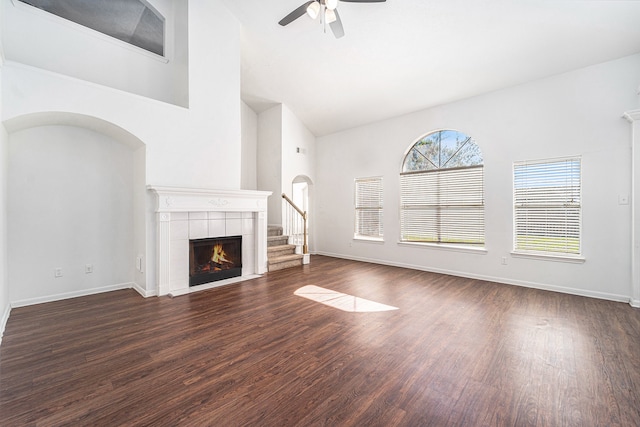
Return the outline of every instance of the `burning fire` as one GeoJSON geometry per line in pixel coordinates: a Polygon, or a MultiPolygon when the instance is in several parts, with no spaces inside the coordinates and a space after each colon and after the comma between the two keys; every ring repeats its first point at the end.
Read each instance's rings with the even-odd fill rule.
{"type": "Polygon", "coordinates": [[[228,263],[232,263],[232,261],[226,258],[226,254],[221,244],[217,244],[213,246],[213,251],[212,255],[211,260],[212,261],[217,264],[228,263]]]}

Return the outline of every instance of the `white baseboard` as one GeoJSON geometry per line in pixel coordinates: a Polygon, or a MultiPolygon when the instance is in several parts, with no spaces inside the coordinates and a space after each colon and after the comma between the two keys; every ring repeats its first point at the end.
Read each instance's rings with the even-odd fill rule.
{"type": "Polygon", "coordinates": [[[43,303],[56,301],[85,296],[107,292],[118,290],[133,288],[134,283],[126,283],[118,284],[97,288],[83,290],[60,294],[56,294],[47,296],[28,299],[15,301],[11,302],[11,307],[14,308],[33,305],[43,303]]]}
{"type": "Polygon", "coordinates": [[[361,257],[355,257],[344,255],[325,252],[318,252],[317,254],[331,257],[391,266],[436,273],[487,281],[536,289],[575,295],[619,302],[629,303],[635,307],[640,307],[640,300],[637,306],[630,300],[629,296],[620,295],[580,289],[556,286],[534,282],[514,280],[505,278],[480,275],[470,273],[451,270],[433,268],[384,260],[372,259],[361,257]]]}
{"type": "Polygon", "coordinates": [[[132,285],[132,288],[145,298],[151,297],[153,296],[157,296],[157,291],[155,290],[147,290],[142,287],[138,284],[134,282],[132,285]]]}
{"type": "Polygon", "coordinates": [[[640,308],[640,300],[635,299],[631,299],[629,303],[632,307],[636,308],[640,308]]]}

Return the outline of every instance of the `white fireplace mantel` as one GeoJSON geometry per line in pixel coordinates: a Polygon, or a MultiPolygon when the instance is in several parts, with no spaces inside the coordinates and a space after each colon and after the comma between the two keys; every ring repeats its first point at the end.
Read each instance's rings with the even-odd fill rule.
{"type": "Polygon", "coordinates": [[[153,186],[146,187],[156,195],[157,243],[157,287],[159,296],[169,294],[178,295],[190,292],[188,273],[188,238],[223,237],[224,235],[243,234],[243,278],[249,278],[267,271],[267,199],[273,192],[266,191],[201,189],[153,186]]]}

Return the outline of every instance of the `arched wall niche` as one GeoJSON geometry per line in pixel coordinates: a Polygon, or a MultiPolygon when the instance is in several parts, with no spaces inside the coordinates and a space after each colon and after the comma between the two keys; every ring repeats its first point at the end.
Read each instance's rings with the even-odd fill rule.
{"type": "Polygon", "coordinates": [[[58,111],[50,111],[48,112],[37,112],[11,118],[4,121],[5,128],[9,134],[25,129],[40,126],[68,126],[84,128],[110,137],[117,141],[127,145],[134,151],[144,146],[144,143],[137,137],[125,129],[115,124],[93,116],[75,113],[58,111]]]}
{"type": "Polygon", "coordinates": [[[148,295],[145,263],[146,255],[146,146],[142,140],[120,126],[96,117],[68,112],[34,112],[3,121],[9,135],[8,202],[8,263],[10,300],[14,307],[133,287],[144,295],[148,295]]]}

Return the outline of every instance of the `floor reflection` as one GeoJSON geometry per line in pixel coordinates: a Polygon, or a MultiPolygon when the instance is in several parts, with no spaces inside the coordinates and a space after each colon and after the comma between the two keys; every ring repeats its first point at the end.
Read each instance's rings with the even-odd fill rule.
{"type": "Polygon", "coordinates": [[[398,307],[391,306],[361,298],[312,285],[307,285],[296,290],[294,294],[326,305],[347,312],[381,312],[385,311],[398,310],[398,307]]]}

